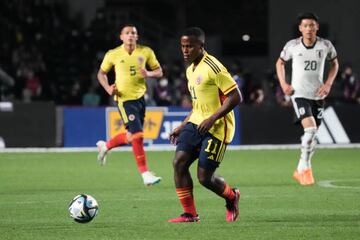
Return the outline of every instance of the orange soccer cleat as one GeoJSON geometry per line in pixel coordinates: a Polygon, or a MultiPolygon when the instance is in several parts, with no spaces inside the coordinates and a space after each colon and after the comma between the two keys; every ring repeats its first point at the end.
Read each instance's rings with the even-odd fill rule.
{"type": "Polygon", "coordinates": [[[306,169],[303,173],[304,179],[304,185],[313,185],[315,182],[312,172],[312,169],[308,168],[310,169],[306,169]]]}
{"type": "Polygon", "coordinates": [[[191,215],[193,214],[188,213],[184,213],[182,214],[178,217],[177,218],[169,219],[168,222],[173,223],[192,222],[199,222],[200,220],[199,216],[198,215],[196,216],[191,215]]]}
{"type": "Polygon", "coordinates": [[[298,172],[296,169],[293,175],[293,178],[299,182],[300,184],[305,186],[309,185],[313,185],[315,182],[314,177],[313,179],[312,169],[309,168],[301,172],[298,172]]]}

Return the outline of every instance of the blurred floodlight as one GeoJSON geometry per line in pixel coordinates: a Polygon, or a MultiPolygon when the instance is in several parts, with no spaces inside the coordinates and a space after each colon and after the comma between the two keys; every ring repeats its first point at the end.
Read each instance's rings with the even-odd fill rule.
{"type": "Polygon", "coordinates": [[[250,39],[250,35],[246,34],[242,35],[242,40],[245,41],[249,41],[250,39]]]}

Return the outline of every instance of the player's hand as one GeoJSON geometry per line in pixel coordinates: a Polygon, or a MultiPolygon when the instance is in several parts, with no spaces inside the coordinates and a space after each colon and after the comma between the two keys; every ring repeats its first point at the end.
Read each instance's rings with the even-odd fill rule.
{"type": "Polygon", "coordinates": [[[181,130],[181,127],[177,127],[179,128],[175,128],[169,135],[169,139],[172,144],[175,145],[177,144],[177,140],[181,130]]]}
{"type": "Polygon", "coordinates": [[[115,84],[112,84],[111,86],[110,84],[108,88],[106,88],[107,93],[111,96],[116,95],[120,95],[118,90],[117,89],[115,84]]]}
{"type": "Polygon", "coordinates": [[[147,69],[141,68],[140,71],[141,76],[145,78],[147,77],[151,77],[149,71],[145,70],[147,69]]]}
{"type": "Polygon", "coordinates": [[[323,84],[318,90],[316,94],[318,96],[322,98],[327,96],[330,92],[331,89],[331,85],[327,84],[323,84]]]}
{"type": "Polygon", "coordinates": [[[200,134],[204,134],[209,131],[212,126],[214,125],[215,121],[212,117],[210,117],[206,119],[198,125],[197,129],[200,134]]]}
{"type": "Polygon", "coordinates": [[[285,95],[290,96],[294,94],[294,90],[292,86],[289,84],[285,83],[281,85],[281,87],[285,95]]]}

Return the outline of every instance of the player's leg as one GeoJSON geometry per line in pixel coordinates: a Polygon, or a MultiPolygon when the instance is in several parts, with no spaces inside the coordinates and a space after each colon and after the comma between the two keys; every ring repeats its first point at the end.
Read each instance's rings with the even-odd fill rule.
{"type": "Polygon", "coordinates": [[[313,155],[316,142],[315,138],[316,138],[317,129],[316,122],[313,116],[302,119],[301,123],[304,129],[304,133],[301,142],[301,153],[299,161],[296,172],[294,175],[298,175],[299,182],[303,185],[310,185],[314,184],[314,180],[312,172],[311,163],[311,156],[313,155]]]}
{"type": "Polygon", "coordinates": [[[305,118],[301,121],[304,130],[304,134],[302,139],[301,148],[301,155],[300,159],[304,162],[305,167],[306,168],[302,167],[303,173],[303,179],[304,185],[311,185],[315,183],[311,164],[311,160],[313,155],[315,151],[317,130],[321,123],[323,115],[324,105],[324,100],[311,100],[312,112],[313,116],[305,118]]]}
{"type": "Polygon", "coordinates": [[[128,121],[127,124],[127,129],[129,134],[128,137],[128,141],[132,146],[134,157],[139,171],[143,179],[144,184],[148,186],[153,185],[161,181],[161,177],[155,176],[152,172],[148,170],[146,153],[144,147],[144,139],[143,126],[145,115],[145,103],[144,98],[137,99],[139,100],[128,101],[124,103],[124,109],[125,109],[128,121]]]}
{"type": "Polygon", "coordinates": [[[134,133],[130,135],[130,140],[132,147],[134,156],[138,169],[138,170],[141,175],[143,179],[144,185],[148,186],[156,184],[160,182],[161,181],[161,177],[157,176],[152,172],[148,170],[147,161],[146,155],[144,147],[144,140],[143,133],[144,132],[140,131],[134,133]]]}
{"type": "MultiPolygon", "coordinates": [[[[98,148],[98,154],[97,159],[100,164],[100,165],[104,165],[106,162],[106,158],[108,151],[112,149],[113,148],[124,145],[129,144],[129,140],[131,137],[131,133],[120,133],[110,139],[106,142],[102,140],[99,140],[96,144],[98,148]]],[[[124,125],[127,125],[128,121],[128,116],[125,109],[124,105],[122,102],[118,102],[118,109],[124,125]]]]}
{"type": "Polygon", "coordinates": [[[185,222],[197,222],[201,219],[199,219],[195,205],[193,193],[193,182],[190,173],[189,168],[192,163],[194,159],[191,154],[184,151],[177,151],[175,157],[173,161],[174,174],[174,178],[176,190],[178,197],[183,209],[183,213],[178,217],[167,220],[172,223],[185,222]]]}
{"type": "Polygon", "coordinates": [[[198,157],[197,142],[200,142],[200,137],[197,132],[193,124],[189,123],[185,127],[180,134],[177,145],[176,153],[173,162],[174,176],[174,180],[177,194],[181,204],[183,208],[183,213],[178,217],[168,220],[168,222],[176,223],[181,222],[197,222],[200,220],[197,213],[194,200],[193,191],[193,183],[189,169],[191,165],[196,159],[198,157]]]}
{"type": "Polygon", "coordinates": [[[314,149],[314,146],[317,129],[316,123],[314,118],[313,116],[302,119],[301,123],[303,127],[304,133],[301,140],[301,154],[299,163],[298,168],[297,168],[299,172],[301,172],[309,168],[310,168],[310,156],[314,149]]]}
{"type": "Polygon", "coordinates": [[[227,182],[221,177],[215,174],[215,172],[221,161],[224,155],[226,148],[226,144],[215,138],[209,134],[209,136],[205,137],[202,142],[203,143],[200,151],[199,158],[199,163],[197,173],[199,181],[203,186],[212,191],[221,197],[225,199],[226,203],[226,220],[229,222],[235,221],[239,214],[239,209],[238,205],[240,197],[240,191],[236,188],[231,188],[227,182]]]}
{"type": "Polygon", "coordinates": [[[314,179],[312,173],[311,164],[310,160],[313,153],[316,141],[315,139],[317,130],[317,124],[314,115],[316,116],[316,113],[313,108],[312,104],[312,100],[302,99],[296,99],[294,106],[296,112],[302,126],[304,130],[304,133],[301,140],[301,152],[299,162],[297,168],[294,173],[293,177],[302,185],[310,185],[314,184],[314,179]]]}
{"type": "Polygon", "coordinates": [[[129,143],[128,138],[129,138],[128,133],[120,133],[106,142],[102,140],[99,140],[96,144],[98,148],[98,155],[97,159],[100,164],[100,165],[104,165],[106,162],[106,158],[108,151],[112,149],[113,148],[120,146],[125,145],[129,143]]]}

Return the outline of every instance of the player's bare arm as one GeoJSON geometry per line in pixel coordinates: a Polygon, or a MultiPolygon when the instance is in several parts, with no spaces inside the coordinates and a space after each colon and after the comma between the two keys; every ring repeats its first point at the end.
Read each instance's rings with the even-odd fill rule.
{"type": "Polygon", "coordinates": [[[210,129],[214,124],[216,120],[222,117],[223,117],[238,105],[241,101],[241,96],[238,89],[236,88],[226,95],[227,97],[220,108],[213,115],[206,119],[201,123],[199,124],[198,128],[197,128],[200,134],[204,134],[210,130],[210,129]]]}
{"type": "Polygon", "coordinates": [[[158,68],[154,70],[150,71],[149,71],[144,68],[140,69],[140,71],[141,75],[145,78],[148,77],[152,77],[159,78],[163,76],[163,72],[161,67],[158,68]]]}
{"type": "Polygon", "coordinates": [[[327,79],[323,85],[318,89],[317,94],[317,95],[321,97],[325,97],[330,93],[331,89],[339,68],[338,60],[335,57],[330,63],[330,67],[327,79]]]}
{"type": "Polygon", "coordinates": [[[110,96],[117,95],[119,94],[116,88],[116,86],[115,84],[109,85],[107,74],[107,73],[99,69],[97,76],[97,78],[99,82],[105,90],[110,96]]]}
{"type": "Polygon", "coordinates": [[[169,139],[171,143],[175,145],[177,143],[177,139],[181,131],[185,126],[189,119],[192,113],[191,111],[186,118],[184,120],[179,127],[175,128],[169,135],[169,139]]]}
{"type": "Polygon", "coordinates": [[[285,75],[285,62],[280,58],[279,58],[276,63],[276,70],[279,82],[280,82],[280,85],[285,95],[290,96],[294,93],[294,90],[292,86],[286,82],[285,75]]]}

